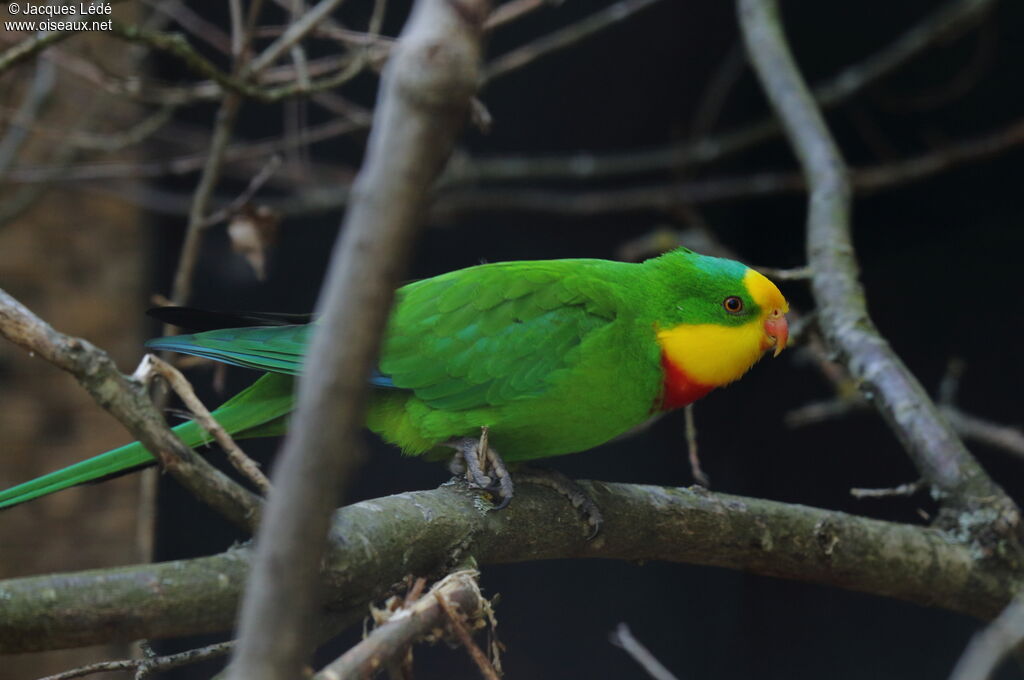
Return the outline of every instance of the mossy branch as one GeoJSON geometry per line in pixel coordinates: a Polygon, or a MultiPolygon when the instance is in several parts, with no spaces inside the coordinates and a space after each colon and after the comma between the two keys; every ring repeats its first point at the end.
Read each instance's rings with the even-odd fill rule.
{"type": "MultiPolygon", "coordinates": [[[[816,508],[696,490],[594,482],[582,483],[606,513],[602,534],[590,542],[574,509],[557,493],[525,483],[518,488],[515,503],[499,513],[484,510],[479,497],[460,486],[448,485],[435,490],[402,494],[361,502],[335,512],[327,561],[328,608],[348,611],[388,592],[407,575],[440,576],[472,555],[482,565],[548,559],[581,558],[652,560],[709,565],[844,588],[985,618],[995,617],[1022,585],[1022,576],[1000,560],[987,559],[941,530],[875,520],[816,508]]],[[[26,652],[142,638],[161,638],[231,629],[252,556],[247,547],[214,556],[173,562],[0,581],[0,653],[26,652]]]]}

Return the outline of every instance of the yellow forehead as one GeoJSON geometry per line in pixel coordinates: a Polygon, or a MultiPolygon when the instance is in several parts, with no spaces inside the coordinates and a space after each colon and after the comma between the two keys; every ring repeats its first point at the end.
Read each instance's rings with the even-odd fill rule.
{"type": "Polygon", "coordinates": [[[767,311],[779,309],[785,314],[789,311],[788,303],[775,284],[766,277],[753,269],[748,269],[743,279],[744,285],[757,305],[767,311]]]}

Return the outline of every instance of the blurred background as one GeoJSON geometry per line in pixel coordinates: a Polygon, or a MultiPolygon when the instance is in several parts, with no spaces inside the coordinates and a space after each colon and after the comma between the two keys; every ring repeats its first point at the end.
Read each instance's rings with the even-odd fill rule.
{"type": "MultiPolygon", "coordinates": [[[[768,124],[770,112],[742,52],[732,2],[548,2],[492,30],[487,49],[489,68],[479,98],[489,124],[468,127],[419,235],[409,280],[485,262],[570,257],[641,259],[683,242],[699,250],[726,248],[751,265],[788,269],[803,266],[805,201],[792,153],[768,124]]],[[[912,371],[937,396],[944,378],[956,408],[1005,433],[1021,425],[1023,306],[1021,302],[1024,8],[1020,3],[899,1],[842,3],[785,0],[782,15],[797,60],[810,84],[823,84],[829,123],[855,173],[855,237],[872,317],[912,371]],[[872,75],[895,44],[911,50],[886,74],[872,75]]],[[[143,355],[142,340],[162,333],[145,308],[171,297],[189,213],[220,103],[179,60],[97,32],[75,38],[0,74],[0,285],[57,328],[106,348],[128,373],[143,355]]],[[[507,678],[644,677],[643,671],[607,638],[620,621],[680,678],[927,678],[947,676],[979,622],[949,613],[835,589],[689,565],[568,561],[486,566],[480,579],[487,594],[502,593],[497,610],[507,678]]],[[[386,40],[365,33],[380,18],[380,36],[396,36],[409,3],[348,0],[332,15],[338,29],[302,42],[310,73],[335,73],[358,61],[348,82],[312,97],[241,104],[210,204],[187,302],[214,310],[311,311],[343,211],[346,188],[359,164],[386,40]]],[[[874,412],[841,401],[808,352],[798,347],[758,366],[743,380],[700,401],[695,410],[702,464],[714,490],[815,506],[901,522],[926,523],[936,506],[926,496],[855,500],[851,487],[894,487],[918,478],[897,440],[874,412]]],[[[155,496],[136,475],[55,495],[0,514],[0,578],[209,554],[244,538],[169,479],[159,478],[155,496]]],[[[0,349],[0,482],[7,486],[123,443],[127,435],[64,374],[4,343],[0,349]]],[[[682,413],[672,413],[631,439],[549,462],[572,477],[676,486],[691,485],[682,413]]],[[[153,1],[117,5],[117,19],[185,33],[194,47],[221,68],[230,67],[227,4],[153,1]]],[[[367,433],[365,462],[351,500],[433,487],[448,479],[445,468],[402,456],[367,433]]],[[[0,678],[30,678],[127,653],[122,647],[15,657],[0,665],[0,678]]],[[[1020,501],[1024,452],[972,438],[968,444],[987,470],[1020,501]]],[[[249,371],[198,364],[188,374],[207,404],[214,405],[256,377],[249,371]]],[[[416,678],[477,677],[463,650],[417,649],[416,678]]],[[[804,280],[780,284],[802,314],[814,308],[804,280]]],[[[245,442],[246,452],[270,465],[278,441],[245,442]]],[[[290,14],[268,2],[260,25],[285,26],[290,14]]],[[[187,649],[215,638],[154,642],[160,653],[187,649]]],[[[167,678],[208,678],[215,664],[166,673],[167,678]]],[[[355,630],[322,654],[325,661],[359,638],[355,630]]],[[[8,30],[0,34],[4,49],[26,36],[8,30]]]]}

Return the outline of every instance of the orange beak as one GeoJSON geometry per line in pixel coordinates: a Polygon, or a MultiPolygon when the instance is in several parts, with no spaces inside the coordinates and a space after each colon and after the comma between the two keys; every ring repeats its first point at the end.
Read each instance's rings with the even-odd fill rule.
{"type": "Polygon", "coordinates": [[[768,339],[768,348],[774,347],[773,356],[777,357],[786,346],[789,334],[788,325],[785,315],[781,309],[775,308],[768,316],[764,323],[764,328],[765,334],[768,339]]]}

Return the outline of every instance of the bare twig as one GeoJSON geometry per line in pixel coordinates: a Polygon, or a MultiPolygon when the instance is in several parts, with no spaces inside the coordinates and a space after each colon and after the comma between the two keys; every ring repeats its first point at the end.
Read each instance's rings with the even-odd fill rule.
{"type": "Polygon", "coordinates": [[[657,0],[621,0],[616,3],[600,10],[555,32],[542,37],[503,55],[490,62],[484,70],[483,78],[485,82],[490,82],[539,58],[556,51],[569,47],[659,1],[657,0]]]}
{"type": "Polygon", "coordinates": [[[804,266],[794,268],[784,269],[769,267],[756,267],[756,269],[771,279],[781,281],[807,280],[811,278],[812,273],[809,266],[804,266]]]}
{"type": "Polygon", "coordinates": [[[311,31],[344,0],[322,0],[300,18],[289,25],[285,33],[273,42],[251,61],[244,71],[243,75],[258,73],[271,64],[298,42],[311,31]]]}
{"type": "Polygon", "coordinates": [[[36,64],[35,74],[27,87],[22,102],[11,119],[7,129],[0,142],[0,179],[4,176],[15,160],[28,135],[31,124],[36,119],[53,90],[56,80],[54,64],[48,60],[39,60],[36,64]]]}
{"type": "Polygon", "coordinates": [[[834,397],[813,401],[788,411],[784,417],[784,422],[787,427],[794,429],[836,419],[854,412],[864,411],[869,408],[868,402],[858,394],[841,394],[834,397]]]}
{"type": "Polygon", "coordinates": [[[854,378],[898,436],[924,478],[950,509],[966,511],[959,519],[960,527],[969,527],[968,534],[976,539],[990,530],[1005,538],[1014,537],[1020,524],[1019,509],[976,462],[918,382],[878,332],[867,313],[864,291],[858,280],[858,267],[850,234],[851,191],[844,162],[794,62],[785,39],[774,0],[738,0],[743,38],[758,76],[795,149],[811,188],[807,232],[808,262],[813,271],[812,288],[818,306],[820,327],[854,378]]]}
{"type": "Polygon", "coordinates": [[[1008,655],[1024,641],[1024,596],[1018,594],[995,620],[972,638],[965,651],[958,661],[949,680],[987,680],[995,671],[1004,658],[1008,655]]]}
{"type": "Polygon", "coordinates": [[[610,635],[611,643],[621,648],[642,667],[647,674],[655,680],[677,680],[675,675],[670,672],[647,648],[634,637],[626,623],[620,623],[610,635]]]}
{"type": "Polygon", "coordinates": [[[0,53],[0,73],[15,66],[32,57],[54,44],[76,35],[78,31],[55,31],[51,32],[38,32],[30,37],[0,53]]]}
{"type": "MultiPolygon", "coordinates": [[[[463,620],[463,616],[470,620],[474,619],[474,614],[460,605],[462,615],[454,609],[450,600],[444,593],[434,590],[433,595],[446,616],[453,631],[480,671],[482,676],[487,680],[499,680],[499,676],[491,662],[474,641],[471,633],[463,620]]],[[[480,608],[486,609],[486,606],[480,608]]]]}
{"type": "Polygon", "coordinates": [[[200,252],[203,233],[207,224],[206,213],[225,160],[225,154],[242,100],[237,94],[227,93],[218,110],[213,134],[199,183],[194,193],[185,236],[174,277],[171,295],[172,302],[177,305],[187,304],[191,294],[192,280],[200,252]]]}
{"type": "Polygon", "coordinates": [[[135,678],[143,678],[152,673],[161,672],[223,656],[229,653],[234,645],[234,641],[226,641],[170,655],[113,661],[99,662],[41,678],[39,680],[68,680],[98,673],[120,671],[135,670],[135,678]]]}
{"type": "MultiPolygon", "coordinates": [[[[206,152],[179,156],[145,163],[85,163],[71,166],[55,181],[82,180],[102,180],[120,178],[149,178],[170,175],[181,175],[195,172],[204,166],[207,156],[206,152]]],[[[232,145],[225,151],[225,162],[250,161],[292,148],[293,142],[276,136],[232,145]]],[[[369,117],[356,120],[332,120],[321,125],[316,125],[305,131],[303,142],[308,143],[322,141],[353,132],[367,129],[369,117]]],[[[49,166],[26,166],[12,170],[7,179],[13,182],[36,183],[49,183],[54,181],[54,168],[49,166]]]]}
{"type": "Polygon", "coordinates": [[[702,469],[700,462],[698,449],[697,432],[692,403],[684,408],[685,420],[685,429],[688,457],[692,475],[696,483],[710,489],[710,480],[702,469]]]}
{"type": "Polygon", "coordinates": [[[183,0],[145,0],[145,4],[157,11],[163,13],[194,35],[221,52],[232,54],[231,37],[222,31],[220,27],[210,22],[185,5],[183,0]]]}
{"type": "Polygon", "coordinates": [[[244,453],[198,398],[187,379],[172,365],[151,354],[146,354],[132,377],[146,384],[154,374],[159,375],[167,382],[189,410],[194,418],[217,442],[223,449],[231,464],[257,487],[265,497],[270,491],[270,482],[259,468],[259,465],[244,453]]]}
{"type": "Polygon", "coordinates": [[[263,185],[270,179],[280,166],[282,161],[280,156],[275,155],[271,157],[261,170],[251,179],[249,184],[243,192],[228,204],[209,214],[202,223],[204,229],[229,219],[243,208],[252,200],[263,185]]]}
{"type": "Polygon", "coordinates": [[[994,423],[985,419],[969,414],[955,407],[942,407],[942,413],[949,420],[951,425],[964,437],[1009,452],[1020,458],[1024,458],[1024,432],[1020,428],[994,423]]]}
{"type": "Polygon", "coordinates": [[[876,489],[866,488],[850,488],[850,495],[857,499],[872,499],[905,496],[911,496],[919,492],[924,486],[922,479],[917,481],[903,484],[893,488],[876,489]]]}
{"type": "Polygon", "coordinates": [[[484,26],[485,30],[490,31],[513,21],[533,11],[546,4],[553,4],[552,0],[510,0],[496,7],[488,17],[484,26]]]}
{"type": "Polygon", "coordinates": [[[446,0],[420,0],[415,6],[385,72],[366,157],[318,305],[322,320],[312,339],[307,365],[317,367],[299,379],[298,407],[275,474],[275,488],[257,542],[257,559],[240,616],[240,643],[228,674],[233,680],[293,677],[299,670],[310,646],[306,629],[317,595],[319,566],[329,522],[329,511],[358,461],[354,454],[338,455],[337,447],[351,442],[361,424],[366,371],[375,356],[395,285],[409,252],[411,239],[431,185],[449,154],[478,82],[481,29],[489,8],[487,0],[453,3],[446,0]],[[344,333],[346,343],[333,342],[344,333]]]}
{"type": "MultiPolygon", "coordinates": [[[[496,181],[603,178],[676,169],[691,165],[706,164],[738,153],[777,136],[782,130],[775,120],[767,118],[750,125],[707,138],[688,140],[672,146],[618,153],[580,153],[563,156],[549,155],[470,159],[450,168],[449,179],[467,178],[480,181],[496,181]]],[[[950,0],[875,54],[847,67],[815,89],[815,95],[822,107],[829,108],[839,105],[912,60],[940,40],[969,27],[995,4],[995,0],[950,0]]]]}
{"type": "MultiPolygon", "coordinates": [[[[638,210],[673,210],[682,205],[693,205],[762,197],[805,191],[807,186],[799,172],[764,172],[746,176],[722,177],[593,190],[565,190],[506,187],[464,187],[459,183],[467,177],[456,171],[432,208],[436,219],[446,219],[466,213],[493,211],[523,211],[571,215],[605,214],[638,210]]],[[[994,132],[953,143],[941,148],[904,159],[850,169],[849,178],[856,193],[865,195],[906,185],[965,164],[986,160],[1024,145],[1024,120],[1020,120],[994,132]]],[[[636,152],[638,161],[643,152],[636,152]]]]}
{"type": "Polygon", "coordinates": [[[37,317],[4,291],[0,289],[0,335],[73,375],[98,403],[120,421],[175,478],[201,499],[237,525],[251,530],[260,516],[260,500],[220,472],[186,446],[173,434],[140,385],[120,373],[107,354],[84,340],[61,334],[37,317]]]}

